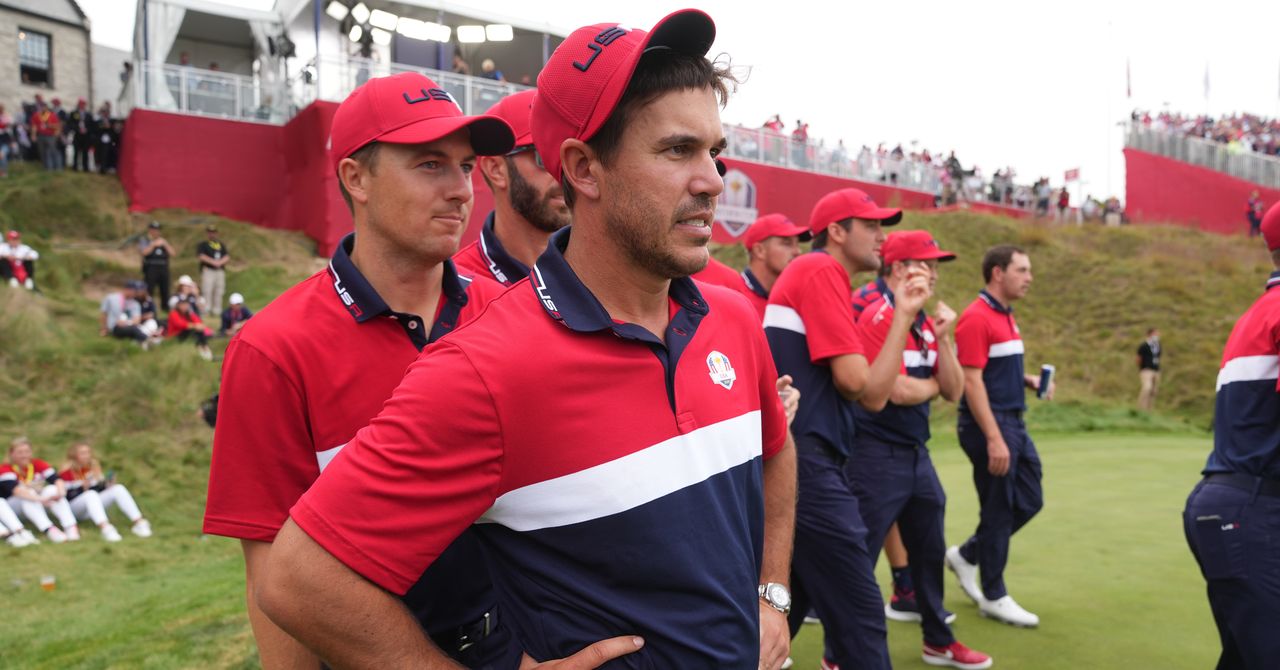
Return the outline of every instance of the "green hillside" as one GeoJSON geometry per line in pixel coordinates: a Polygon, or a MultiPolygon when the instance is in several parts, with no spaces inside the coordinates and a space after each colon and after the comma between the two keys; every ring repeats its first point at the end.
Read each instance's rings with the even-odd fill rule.
{"type": "MultiPolygon", "coordinates": [[[[172,275],[196,273],[195,247],[207,222],[216,221],[235,259],[229,267],[228,292],[240,291],[255,310],[292,284],[323,266],[306,237],[179,210],[130,216],[118,181],[94,175],[45,173],[20,166],[0,186],[0,228],[16,227],[42,255],[39,274],[44,295],[0,288],[0,445],[19,435],[30,436],[39,456],[57,464],[72,439],[88,438],[120,480],[130,486],[156,530],[156,538],[106,545],[90,529],[80,544],[14,550],[0,544],[0,589],[12,613],[0,630],[0,666],[55,667],[243,667],[256,663],[243,611],[238,547],[233,542],[199,535],[212,431],[195,416],[199,403],[217,388],[218,366],[198,359],[194,347],[168,344],[147,353],[126,342],[98,336],[98,303],[107,291],[139,273],[132,240],[152,217],[165,223],[164,234],[180,251],[172,275]],[[44,594],[37,585],[42,574],[57,575],[58,590],[44,594]]],[[[1029,418],[1033,431],[1182,432],[1202,439],[1210,418],[1217,361],[1233,320],[1258,296],[1269,267],[1258,242],[1168,227],[1110,229],[1061,227],[960,213],[932,215],[909,213],[904,226],[927,228],[961,259],[945,267],[938,292],[959,311],[981,287],[979,255],[990,244],[1013,241],[1029,248],[1036,280],[1029,298],[1017,307],[1031,366],[1050,361],[1059,367],[1059,401],[1035,406],[1029,418]],[[1149,324],[1161,327],[1168,357],[1158,413],[1149,417],[1130,411],[1137,391],[1133,352],[1149,324]]],[[[740,267],[742,249],[728,246],[715,254],[740,267]]],[[[949,409],[938,411],[939,430],[948,430],[949,409]]],[[[215,355],[219,357],[226,340],[214,340],[215,355]]]]}

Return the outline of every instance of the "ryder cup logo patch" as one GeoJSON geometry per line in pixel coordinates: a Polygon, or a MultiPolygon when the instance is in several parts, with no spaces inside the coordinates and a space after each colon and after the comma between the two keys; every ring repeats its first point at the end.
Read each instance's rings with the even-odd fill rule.
{"type": "Polygon", "coordinates": [[[706,361],[709,371],[709,376],[714,383],[718,384],[726,389],[730,389],[736,379],[736,374],[727,356],[717,351],[713,351],[707,356],[706,361]]]}

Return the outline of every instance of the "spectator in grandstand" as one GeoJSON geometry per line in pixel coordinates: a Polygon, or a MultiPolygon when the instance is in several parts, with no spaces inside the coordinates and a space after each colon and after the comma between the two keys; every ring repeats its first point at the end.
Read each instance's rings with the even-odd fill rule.
{"type": "Polygon", "coordinates": [[[149,348],[149,336],[140,326],[143,321],[139,299],[148,294],[146,283],[134,279],[125,283],[122,291],[109,293],[104,298],[100,307],[101,316],[100,327],[100,335],[133,340],[141,345],[145,349],[149,348]]]}
{"type": "Polygon", "coordinates": [[[231,258],[226,245],[220,240],[216,223],[206,225],[206,239],[196,249],[201,268],[201,294],[208,309],[200,312],[216,316],[221,313],[223,297],[226,289],[226,266],[231,258]]]}
{"type": "Polygon", "coordinates": [[[502,71],[497,68],[494,60],[490,58],[487,58],[482,61],[481,67],[482,71],[481,77],[501,82],[507,81],[502,71]]]}
{"type": "Polygon", "coordinates": [[[471,68],[459,51],[455,50],[452,57],[452,62],[451,71],[456,74],[471,76],[471,68]]]}
{"type": "Polygon", "coordinates": [[[169,299],[167,306],[169,311],[173,310],[179,302],[186,302],[197,316],[208,312],[207,303],[193,279],[188,275],[180,275],[174,293],[169,299]]]}
{"type": "Polygon", "coordinates": [[[15,515],[30,522],[54,544],[80,539],[78,528],[67,501],[65,483],[61,481],[56,470],[47,462],[34,457],[32,445],[26,437],[17,437],[10,444],[7,460],[0,467],[0,492],[15,515]],[[48,516],[52,511],[64,528],[56,527],[48,516]]]}
{"type": "Polygon", "coordinates": [[[1106,201],[1103,210],[1103,216],[1105,225],[1114,227],[1123,224],[1123,207],[1117,197],[1113,196],[1106,201]]]}
{"type": "Polygon", "coordinates": [[[1162,351],[1158,330],[1152,327],[1147,332],[1147,336],[1137,349],[1137,362],[1139,370],[1140,391],[1138,398],[1138,409],[1146,411],[1153,411],[1159,383],[1162,351]]]}
{"type": "Polygon", "coordinates": [[[803,168],[808,167],[808,125],[801,120],[797,120],[795,129],[791,132],[791,139],[792,143],[791,147],[793,164],[803,168]]]}
{"type": "Polygon", "coordinates": [[[1261,235],[1261,225],[1264,209],[1264,204],[1260,196],[1260,192],[1254,189],[1246,203],[1246,217],[1249,227],[1248,232],[1249,238],[1261,235]]]}
{"type": "Polygon", "coordinates": [[[148,225],[145,237],[139,241],[139,253],[142,259],[142,272],[148,293],[156,296],[160,305],[170,306],[169,267],[170,259],[175,253],[174,247],[161,236],[161,223],[153,220],[148,225]]]}
{"type": "Polygon", "coordinates": [[[94,161],[100,175],[116,170],[120,139],[122,131],[122,122],[111,118],[111,105],[109,101],[103,103],[98,112],[96,118],[94,161]]]}
{"type": "Polygon", "coordinates": [[[6,113],[4,105],[0,103],[0,178],[4,178],[8,176],[8,163],[11,156],[17,147],[14,132],[14,121],[12,117],[6,113]]]}
{"type": "Polygon", "coordinates": [[[529,90],[509,95],[488,110],[487,114],[504,119],[516,134],[514,148],[504,156],[481,156],[477,158],[477,168],[494,196],[494,210],[488,214],[477,239],[454,254],[453,261],[460,272],[487,277],[508,286],[526,277],[539,256],[544,252],[552,233],[570,224],[571,220],[560,183],[547,172],[533,142],[529,113],[537,91],[529,90]]]}
{"type": "Polygon", "coordinates": [[[780,117],[780,114],[776,114],[766,121],[763,126],[765,137],[765,157],[767,162],[778,163],[783,159],[782,148],[784,138],[784,124],[780,117]]]}
{"type": "Polygon", "coordinates": [[[114,472],[104,473],[100,462],[87,442],[82,441],[74,444],[67,451],[66,458],[61,467],[60,478],[66,482],[68,500],[78,519],[90,518],[102,528],[104,538],[108,541],[118,541],[120,536],[106,519],[106,511],[115,506],[129,519],[133,535],[144,538],[150,537],[152,533],[149,521],[145,519],[130,492],[124,485],[116,482],[114,472]],[[108,533],[107,528],[111,529],[114,540],[108,533]],[[81,498],[86,498],[86,503],[80,503],[81,498]]]}
{"type": "Polygon", "coordinates": [[[60,153],[58,144],[60,139],[62,123],[55,112],[43,101],[39,101],[35,112],[31,116],[30,126],[31,134],[36,140],[36,145],[44,168],[48,171],[54,171],[64,169],[64,156],[60,153]]]}
{"type": "Polygon", "coordinates": [[[229,337],[238,332],[254,313],[244,305],[244,299],[241,293],[232,293],[229,299],[229,307],[222,312],[220,334],[229,337]]]}
{"type": "Polygon", "coordinates": [[[71,144],[73,148],[73,169],[86,172],[90,171],[89,158],[97,128],[92,112],[88,109],[87,102],[84,98],[80,98],[75,109],[68,113],[66,121],[67,134],[71,137],[71,144]]]}
{"type": "Polygon", "coordinates": [[[175,296],[176,301],[168,316],[165,333],[166,337],[174,338],[180,341],[193,339],[200,357],[207,361],[212,360],[212,354],[208,344],[208,338],[212,336],[213,332],[205,326],[198,312],[193,309],[191,301],[175,296]]]}
{"type": "Polygon", "coordinates": [[[757,310],[763,320],[771,289],[786,266],[801,253],[800,243],[811,240],[810,231],[804,226],[794,223],[786,215],[774,213],[761,216],[744,232],[741,239],[748,256],[748,266],[741,272],[739,280],[731,287],[744,294],[757,310]]]}
{"type": "Polygon", "coordinates": [[[11,230],[6,233],[4,242],[0,244],[0,279],[7,280],[10,287],[23,287],[29,290],[36,290],[35,278],[36,268],[36,262],[39,258],[39,253],[21,242],[20,233],[15,230],[11,230]]]}

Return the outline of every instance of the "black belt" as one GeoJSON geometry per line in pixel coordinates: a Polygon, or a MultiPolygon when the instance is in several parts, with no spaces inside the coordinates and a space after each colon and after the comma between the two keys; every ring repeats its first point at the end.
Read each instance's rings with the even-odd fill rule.
{"type": "Polygon", "coordinates": [[[1204,481],[1210,483],[1224,485],[1250,492],[1256,489],[1259,495],[1271,497],[1280,497],[1280,480],[1254,476],[1241,473],[1213,473],[1205,476],[1204,481]]]}
{"type": "Polygon", "coordinates": [[[485,612],[482,617],[473,622],[448,631],[431,635],[432,640],[442,649],[450,653],[463,651],[491,635],[496,630],[497,622],[496,610],[485,612]]]}

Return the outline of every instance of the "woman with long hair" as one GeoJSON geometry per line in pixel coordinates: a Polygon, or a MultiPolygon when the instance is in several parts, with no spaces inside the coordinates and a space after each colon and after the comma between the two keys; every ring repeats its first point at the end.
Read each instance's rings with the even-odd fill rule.
{"type": "Polygon", "coordinates": [[[96,457],[91,446],[84,440],[72,445],[68,450],[61,471],[61,478],[67,482],[68,497],[72,511],[80,518],[94,518],[100,511],[102,520],[106,520],[106,509],[116,505],[131,522],[133,534],[140,537],[150,537],[152,533],[149,522],[144,518],[128,489],[123,485],[115,482],[114,473],[104,474],[100,461],[96,457]],[[82,498],[89,498],[84,505],[78,504],[82,498]]]}
{"type": "Polygon", "coordinates": [[[54,544],[79,539],[79,531],[65,497],[65,483],[60,480],[55,470],[47,462],[34,457],[32,445],[26,437],[18,437],[11,442],[7,461],[0,465],[0,493],[13,513],[29,521],[54,544]],[[52,523],[48,514],[49,510],[53,512],[65,529],[65,533],[52,523]]]}

